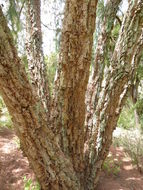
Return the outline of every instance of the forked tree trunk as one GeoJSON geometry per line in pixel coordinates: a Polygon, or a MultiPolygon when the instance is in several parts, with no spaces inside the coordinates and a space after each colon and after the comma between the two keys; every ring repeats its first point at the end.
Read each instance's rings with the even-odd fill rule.
{"type": "Polygon", "coordinates": [[[6,104],[15,126],[16,132],[22,144],[25,153],[37,177],[42,189],[46,190],[49,189],[55,190],[64,189],[72,189],[76,190],[80,189],[80,184],[76,176],[69,158],[64,155],[59,146],[55,138],[55,136],[47,124],[47,118],[42,104],[37,99],[33,93],[32,88],[27,78],[25,70],[18,57],[17,52],[13,45],[13,40],[4,17],[0,8],[0,64],[0,91],[6,104]]]}
{"type": "Polygon", "coordinates": [[[87,90],[86,99],[87,112],[86,119],[86,124],[85,122],[87,133],[89,132],[88,129],[89,128],[91,129],[93,126],[93,113],[97,107],[98,102],[101,90],[102,90],[102,84],[104,77],[104,72],[105,66],[110,65],[109,52],[108,52],[110,44],[111,33],[114,26],[114,22],[116,18],[117,11],[118,11],[121,0],[111,0],[106,2],[105,11],[101,27],[101,30],[99,35],[95,52],[95,58],[93,67],[93,71],[90,77],[88,86],[87,90]]]}
{"type": "Polygon", "coordinates": [[[129,8],[126,15],[125,15],[119,35],[111,61],[109,69],[105,79],[105,83],[101,91],[97,106],[93,114],[94,121],[96,121],[93,126],[90,130],[91,136],[87,143],[89,147],[86,155],[88,155],[89,163],[91,169],[89,169],[89,177],[86,173],[87,178],[92,180],[96,182],[98,181],[98,177],[100,173],[103,162],[108,154],[109,150],[112,140],[112,133],[115,128],[122,108],[125,100],[126,99],[126,95],[130,87],[132,77],[134,77],[135,71],[140,58],[142,52],[143,42],[143,34],[142,27],[143,21],[142,17],[143,13],[143,1],[135,1],[134,5],[130,4],[129,8]]]}
{"type": "Polygon", "coordinates": [[[95,26],[96,0],[66,0],[64,24],[62,34],[60,60],[58,72],[58,76],[55,87],[55,97],[51,115],[51,123],[47,120],[47,116],[40,96],[37,98],[28,80],[28,78],[15,49],[12,38],[5,19],[0,8],[0,91],[11,115],[15,126],[16,132],[19,137],[25,152],[43,190],[94,190],[96,185],[103,162],[107,155],[112,139],[112,133],[115,127],[126,96],[127,91],[130,87],[130,81],[134,74],[139,59],[143,44],[143,36],[142,32],[143,20],[143,0],[136,0],[130,5],[123,22],[119,36],[111,61],[109,70],[105,79],[105,85],[101,90],[96,109],[93,112],[93,118],[97,120],[89,130],[90,136],[85,138],[84,124],[85,118],[85,95],[88,81],[93,39],[93,34],[95,26]]]}

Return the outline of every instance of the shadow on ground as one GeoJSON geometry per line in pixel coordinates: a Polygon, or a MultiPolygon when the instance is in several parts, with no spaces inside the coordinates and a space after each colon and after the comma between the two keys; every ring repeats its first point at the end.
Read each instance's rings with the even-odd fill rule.
{"type": "Polygon", "coordinates": [[[143,176],[132,164],[131,160],[125,153],[123,147],[115,148],[112,146],[110,149],[109,157],[112,156],[112,157],[115,161],[120,163],[120,170],[117,176],[113,175],[106,172],[102,173],[101,177],[100,178],[99,183],[96,189],[97,190],[143,190],[143,176]]]}

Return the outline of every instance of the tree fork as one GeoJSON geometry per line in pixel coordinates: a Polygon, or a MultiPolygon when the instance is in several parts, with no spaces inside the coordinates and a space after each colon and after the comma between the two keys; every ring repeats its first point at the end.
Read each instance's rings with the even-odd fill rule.
{"type": "Polygon", "coordinates": [[[105,11],[103,21],[101,27],[101,31],[98,38],[97,45],[95,52],[95,56],[94,65],[93,71],[90,78],[87,90],[86,98],[86,102],[87,110],[85,123],[86,129],[86,133],[89,133],[84,135],[89,136],[91,135],[91,133],[93,125],[93,114],[95,111],[97,107],[98,101],[102,88],[102,84],[104,76],[105,60],[106,62],[109,52],[108,53],[109,47],[109,43],[111,35],[112,30],[114,26],[114,20],[115,20],[118,9],[121,2],[121,0],[108,0],[105,7],[105,11]]]}
{"type": "Polygon", "coordinates": [[[94,125],[91,140],[90,138],[91,143],[89,161],[90,166],[91,164],[90,176],[91,174],[91,179],[95,180],[95,184],[96,184],[102,165],[108,153],[110,146],[112,142],[112,133],[115,128],[126,97],[126,95],[130,87],[132,76],[133,78],[136,70],[136,67],[139,62],[140,56],[142,52],[143,44],[143,33],[142,29],[143,23],[143,1],[138,0],[131,4],[130,5],[126,14],[123,21],[120,34],[116,44],[114,52],[111,61],[111,65],[108,72],[105,85],[101,93],[97,108],[96,117],[96,125],[94,125]]]}
{"type": "Polygon", "coordinates": [[[64,155],[59,146],[52,131],[48,126],[47,117],[45,112],[43,106],[33,93],[32,87],[29,82],[24,68],[17,55],[17,52],[13,44],[13,40],[5,19],[2,12],[0,7],[0,61],[0,91],[3,98],[5,102],[13,121],[16,132],[18,136],[23,147],[25,153],[38,179],[43,190],[52,189],[52,190],[67,189],[80,190],[80,184],[73,169],[72,165],[69,158],[64,155]]]}

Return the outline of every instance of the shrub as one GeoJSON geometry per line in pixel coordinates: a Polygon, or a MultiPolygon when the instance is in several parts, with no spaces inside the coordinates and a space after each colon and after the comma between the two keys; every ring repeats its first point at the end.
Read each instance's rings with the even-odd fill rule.
{"type": "Polygon", "coordinates": [[[112,175],[118,176],[118,175],[120,171],[120,162],[115,161],[112,156],[111,157],[107,157],[103,165],[103,171],[106,172],[111,175],[114,174],[112,175]]]}
{"type": "Polygon", "coordinates": [[[125,132],[124,130],[123,134],[118,137],[114,137],[114,138],[113,142],[115,146],[122,146],[127,154],[129,155],[131,159],[133,164],[137,166],[137,169],[141,172],[143,172],[143,136],[139,129],[135,129],[133,130],[127,131],[125,132]]]}
{"type": "Polygon", "coordinates": [[[134,111],[135,108],[131,101],[128,99],[128,102],[127,100],[126,104],[123,109],[120,115],[118,122],[118,127],[120,127],[126,129],[134,128],[135,124],[135,120],[134,111]]]}
{"type": "Polygon", "coordinates": [[[0,95],[0,126],[2,127],[6,127],[11,128],[12,127],[12,123],[11,118],[7,109],[2,98],[1,97],[0,95]]]}
{"type": "Polygon", "coordinates": [[[24,175],[24,190],[40,190],[40,186],[38,182],[34,182],[36,183],[32,182],[32,179],[27,179],[26,175],[25,177],[24,175]]]}

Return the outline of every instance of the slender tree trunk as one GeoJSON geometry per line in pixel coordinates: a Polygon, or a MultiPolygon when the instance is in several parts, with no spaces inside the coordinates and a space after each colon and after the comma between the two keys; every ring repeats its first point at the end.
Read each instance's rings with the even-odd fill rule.
{"type": "Polygon", "coordinates": [[[28,66],[31,80],[33,87],[33,89],[41,99],[41,100],[48,115],[49,115],[50,110],[49,106],[50,102],[50,96],[48,83],[46,67],[44,59],[43,51],[42,46],[42,41],[41,22],[41,11],[40,9],[41,5],[40,0],[27,0],[26,3],[26,14],[27,20],[26,18],[27,24],[26,23],[27,29],[27,41],[26,45],[28,62],[28,66]]]}
{"type": "Polygon", "coordinates": [[[102,85],[104,77],[104,73],[105,63],[109,58],[109,54],[108,49],[109,51],[110,40],[111,34],[116,16],[121,0],[110,0],[112,1],[107,1],[105,9],[105,12],[102,25],[101,28],[101,32],[99,35],[96,49],[93,73],[92,74],[90,78],[87,90],[86,99],[86,104],[87,108],[85,124],[86,128],[86,132],[85,137],[88,137],[92,135],[91,132],[94,124],[93,117],[93,113],[95,113],[97,108],[98,101],[100,96],[100,93],[102,89],[102,85]]]}
{"type": "MultiPolygon", "coordinates": [[[[101,95],[102,88],[104,76],[105,63],[105,61],[107,65],[107,60],[110,61],[109,58],[109,54],[108,49],[109,51],[110,40],[111,34],[116,16],[121,0],[110,0],[112,1],[107,1],[105,8],[105,12],[102,25],[101,26],[101,32],[99,35],[95,52],[95,56],[94,65],[93,71],[89,81],[86,96],[86,103],[87,109],[85,123],[85,141],[88,147],[91,147],[92,141],[89,141],[89,140],[94,132],[97,119],[94,119],[97,108],[98,102],[101,95]]],[[[89,160],[90,155],[88,155],[92,152],[88,151],[87,151],[85,159],[86,161],[86,165],[85,177],[86,175],[89,181],[88,175],[86,174],[90,172],[91,171],[88,171],[90,167],[92,167],[89,160]]],[[[96,128],[96,133],[95,131],[94,137],[96,139],[95,134],[98,135],[98,128],[96,128]]],[[[93,183],[89,184],[92,185],[92,184],[93,183]]]]}
{"type": "MultiPolygon", "coordinates": [[[[112,133],[116,126],[118,118],[125,100],[126,99],[126,95],[129,89],[131,84],[131,80],[135,73],[135,69],[140,58],[143,45],[143,35],[142,28],[143,20],[141,15],[143,15],[143,1],[136,1],[130,5],[122,25],[117,43],[111,60],[111,64],[106,77],[105,81],[105,85],[101,91],[100,96],[96,110],[96,114],[94,111],[94,117],[96,118],[96,122],[92,129],[92,135],[89,141],[89,148],[90,152],[89,157],[89,163],[90,167],[89,172],[89,177],[86,172],[87,181],[92,181],[96,184],[101,170],[102,165],[108,153],[112,140],[112,133]],[[137,27],[135,30],[135,26],[137,27]]],[[[89,182],[90,186],[91,182],[89,182]]],[[[91,187],[88,188],[91,189],[91,187]]]]}

